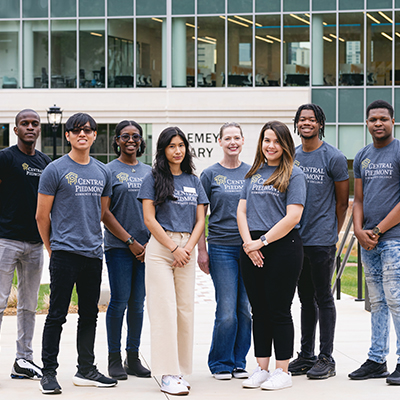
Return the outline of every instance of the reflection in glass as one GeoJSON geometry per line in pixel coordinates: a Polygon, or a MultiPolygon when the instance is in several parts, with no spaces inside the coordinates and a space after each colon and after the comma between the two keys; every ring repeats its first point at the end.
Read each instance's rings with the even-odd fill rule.
{"type": "Polygon", "coordinates": [[[108,138],[107,131],[107,124],[98,124],[97,134],[96,139],[92,146],[90,150],[91,155],[93,156],[94,154],[99,155],[103,155],[107,156],[108,150],[107,143],[108,141],[107,136],[108,138]]]}
{"type": "Polygon", "coordinates": [[[309,14],[290,14],[283,17],[284,23],[284,28],[283,32],[284,38],[283,53],[284,75],[284,86],[309,86],[309,72],[310,52],[309,29],[310,23],[309,18],[309,14]]]}
{"type": "Polygon", "coordinates": [[[108,1],[107,6],[107,12],[109,16],[133,16],[133,4],[132,0],[106,0],[108,1]]]}
{"type": "Polygon", "coordinates": [[[212,0],[214,1],[206,0],[197,0],[198,15],[199,14],[210,14],[221,13],[221,14],[225,13],[225,0],[212,0]]]}
{"type": "Polygon", "coordinates": [[[334,125],[326,125],[324,131],[324,138],[323,140],[328,143],[335,147],[336,147],[336,126],[334,125]]]}
{"type": "Polygon", "coordinates": [[[112,20],[112,19],[108,21],[108,87],[134,87],[134,64],[133,27],[133,19],[124,19],[112,20]]]}
{"type": "Polygon", "coordinates": [[[51,88],[71,88],[76,87],[76,20],[53,20],[51,24],[51,88]]]}
{"type": "Polygon", "coordinates": [[[363,89],[357,89],[339,89],[339,122],[356,122],[360,123],[365,121],[364,106],[364,93],[363,89]]]}
{"type": "Polygon", "coordinates": [[[19,1],[11,0],[2,0],[0,3],[0,18],[19,18],[20,14],[20,3],[19,1]]]}
{"type": "Polygon", "coordinates": [[[256,16],[255,41],[255,86],[280,86],[280,50],[281,46],[280,29],[280,15],[273,15],[269,16],[256,16]]]}
{"type": "Polygon", "coordinates": [[[392,104],[392,89],[390,88],[367,88],[366,93],[366,105],[368,105],[374,101],[377,100],[383,100],[389,103],[390,104],[392,104]]]}
{"type": "Polygon", "coordinates": [[[387,11],[381,12],[367,12],[367,19],[366,17],[367,29],[367,85],[391,85],[391,78],[390,74],[392,67],[392,40],[393,42],[392,31],[393,17],[391,12],[387,11]]]}
{"type": "MultiPolygon", "coordinates": [[[[22,6],[23,13],[22,11],[23,17],[24,18],[47,18],[48,16],[48,0],[23,0],[22,6]]],[[[16,3],[19,0],[12,0],[16,3]]]]}
{"type": "Polygon", "coordinates": [[[80,20],[79,37],[79,54],[80,58],[79,73],[79,86],[83,88],[98,88],[105,87],[105,41],[104,20],[80,20]]]}
{"type": "Polygon", "coordinates": [[[48,80],[48,25],[47,21],[24,21],[23,26],[23,87],[28,88],[48,88],[49,83],[48,80]]]}
{"type": "Polygon", "coordinates": [[[198,22],[197,63],[198,61],[197,70],[197,87],[214,86],[218,87],[225,86],[225,82],[224,78],[225,74],[225,20],[219,17],[199,17],[198,22]]]}
{"type": "Polygon", "coordinates": [[[341,125],[343,126],[339,126],[339,132],[338,139],[339,143],[339,148],[348,159],[354,159],[356,154],[364,145],[364,126],[341,125]]]}
{"type": "Polygon", "coordinates": [[[228,18],[228,86],[253,86],[252,71],[252,45],[253,25],[252,16],[233,16],[228,18]]]}
{"type": "Polygon", "coordinates": [[[324,111],[326,118],[326,122],[336,122],[336,89],[312,89],[312,103],[319,105],[324,111]]]}
{"type": "Polygon", "coordinates": [[[136,87],[159,87],[166,86],[166,56],[167,58],[166,49],[166,23],[165,19],[157,18],[146,18],[142,19],[137,19],[136,26],[136,39],[137,43],[136,56],[136,87]]]}
{"type": "Polygon", "coordinates": [[[250,13],[254,10],[252,10],[253,6],[253,0],[228,0],[228,13],[250,13]]]}
{"type": "Polygon", "coordinates": [[[136,0],[136,15],[165,15],[166,13],[166,0],[136,0]]]}
{"type": "Polygon", "coordinates": [[[195,31],[194,18],[190,17],[186,18],[173,18],[172,21],[172,70],[172,87],[184,87],[189,86],[194,87],[194,53],[195,31]]]}
{"type": "Polygon", "coordinates": [[[105,15],[105,4],[104,0],[79,0],[79,16],[82,17],[103,16],[105,15]]]}
{"type": "Polygon", "coordinates": [[[0,83],[4,89],[16,88],[20,86],[20,82],[18,82],[19,76],[19,25],[20,27],[19,21],[2,21],[0,25],[0,54],[5,54],[8,56],[0,62],[0,83]]]}
{"type": "Polygon", "coordinates": [[[358,86],[364,84],[364,66],[363,62],[364,58],[364,24],[363,13],[341,13],[339,16],[339,34],[338,38],[339,42],[339,85],[346,86],[358,86]]]}
{"type": "Polygon", "coordinates": [[[51,17],[76,17],[76,0],[51,0],[51,17]]]}

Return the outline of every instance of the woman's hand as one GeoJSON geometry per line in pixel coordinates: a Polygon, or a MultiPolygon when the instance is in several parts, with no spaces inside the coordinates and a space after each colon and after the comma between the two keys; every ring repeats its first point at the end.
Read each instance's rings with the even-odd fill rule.
{"type": "Polygon", "coordinates": [[[250,252],[258,250],[262,247],[264,246],[264,245],[260,239],[256,239],[258,240],[252,240],[248,242],[243,244],[243,248],[246,254],[249,255],[250,252]]]}
{"type": "Polygon", "coordinates": [[[263,261],[264,257],[261,252],[260,250],[255,250],[248,253],[247,254],[249,258],[250,258],[254,265],[260,268],[264,266],[263,261]]]}
{"type": "Polygon", "coordinates": [[[173,255],[175,259],[173,263],[172,264],[173,267],[179,267],[181,268],[185,266],[190,261],[191,255],[190,251],[188,249],[180,247],[177,247],[175,251],[174,250],[173,255]]]}

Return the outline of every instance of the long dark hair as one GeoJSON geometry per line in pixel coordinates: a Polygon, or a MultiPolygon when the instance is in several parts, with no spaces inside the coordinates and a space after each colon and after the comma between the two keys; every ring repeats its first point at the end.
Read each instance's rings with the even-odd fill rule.
{"type": "Polygon", "coordinates": [[[170,143],[173,137],[178,136],[181,138],[184,143],[186,151],[185,156],[180,165],[182,172],[193,174],[195,169],[193,162],[192,150],[184,133],[177,127],[168,127],[161,132],[157,142],[157,146],[155,158],[152,170],[152,173],[155,181],[154,185],[155,191],[155,199],[154,204],[155,206],[163,203],[168,199],[173,200],[177,200],[174,196],[174,179],[170,169],[169,163],[165,154],[165,150],[170,143]]]}
{"type": "Polygon", "coordinates": [[[115,153],[118,157],[121,155],[121,151],[119,148],[118,144],[116,143],[116,139],[120,136],[120,132],[127,126],[133,126],[137,128],[142,138],[140,145],[136,153],[136,156],[139,157],[143,154],[146,148],[146,144],[143,138],[143,132],[142,128],[137,122],[130,120],[123,120],[116,126],[115,130],[115,134],[113,138],[112,146],[115,153]]]}

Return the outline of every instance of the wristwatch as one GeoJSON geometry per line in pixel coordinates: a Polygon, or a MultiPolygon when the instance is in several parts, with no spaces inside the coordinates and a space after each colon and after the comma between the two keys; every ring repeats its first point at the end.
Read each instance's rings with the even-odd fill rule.
{"type": "Polygon", "coordinates": [[[381,234],[383,234],[378,226],[375,226],[372,230],[374,234],[379,236],[379,237],[383,235],[381,234]]]}
{"type": "Polygon", "coordinates": [[[264,246],[267,246],[269,244],[265,236],[266,235],[261,235],[259,239],[263,242],[264,246]]]}
{"type": "Polygon", "coordinates": [[[125,242],[128,246],[133,244],[135,239],[131,236],[126,242],[125,242]]]}

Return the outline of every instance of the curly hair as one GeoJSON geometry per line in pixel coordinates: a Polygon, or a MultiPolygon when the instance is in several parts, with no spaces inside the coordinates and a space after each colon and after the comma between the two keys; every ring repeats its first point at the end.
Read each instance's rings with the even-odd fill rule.
{"type": "MultiPolygon", "coordinates": [[[[297,126],[299,121],[300,115],[302,110],[312,110],[314,113],[316,119],[320,126],[319,135],[319,139],[322,139],[324,137],[324,133],[326,117],[321,107],[315,104],[310,103],[308,104],[304,104],[299,107],[296,113],[294,120],[294,131],[296,134],[297,126]]],[[[299,135],[300,135],[298,131],[297,131],[299,135]]]]}

